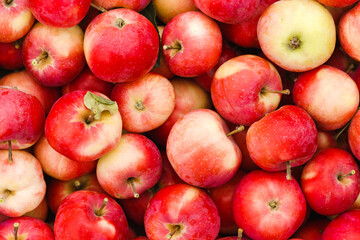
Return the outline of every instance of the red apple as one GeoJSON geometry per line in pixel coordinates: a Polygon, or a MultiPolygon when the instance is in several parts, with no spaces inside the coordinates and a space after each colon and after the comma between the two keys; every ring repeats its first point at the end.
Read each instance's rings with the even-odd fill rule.
{"type": "Polygon", "coordinates": [[[340,8],[344,7],[349,6],[357,2],[359,0],[317,0],[321,3],[327,6],[340,8]]]}
{"type": "Polygon", "coordinates": [[[102,94],[98,93],[94,93],[78,90],[80,91],[74,91],[62,96],[53,106],[47,117],[45,125],[45,135],[51,147],[56,151],[72,160],[81,161],[93,161],[115,148],[120,140],[122,129],[122,122],[120,114],[118,110],[116,102],[110,100],[102,94]]]}
{"type": "Polygon", "coordinates": [[[8,43],[4,43],[0,42],[0,68],[3,68],[9,70],[14,70],[21,69],[24,65],[23,66],[22,55],[22,41],[16,41],[14,42],[8,43]]]}
{"type": "Polygon", "coordinates": [[[321,239],[324,240],[334,240],[343,239],[352,240],[356,240],[360,238],[360,210],[355,209],[357,210],[354,210],[348,211],[340,215],[330,222],[327,226],[324,231],[321,239]]]}
{"type": "Polygon", "coordinates": [[[48,214],[48,210],[49,210],[46,198],[43,198],[43,199],[39,205],[34,209],[31,211],[24,214],[23,216],[31,217],[39,219],[45,222],[47,220],[48,214]]]}
{"type": "Polygon", "coordinates": [[[94,0],[93,2],[94,4],[104,8],[107,9],[119,8],[119,7],[123,8],[127,8],[138,12],[142,11],[150,2],[150,0],[94,0]]]}
{"type": "Polygon", "coordinates": [[[152,69],[156,62],[158,56],[159,46],[159,39],[158,34],[155,28],[148,19],[136,12],[125,8],[121,8],[108,11],[95,17],[88,27],[85,33],[84,44],[84,50],[87,63],[92,72],[100,79],[110,82],[121,82],[134,81],[142,77],[152,69]],[[101,54],[98,53],[101,48],[101,54]]]}
{"type": "Polygon", "coordinates": [[[233,207],[235,222],[244,232],[248,236],[252,239],[273,240],[285,240],[289,239],[301,225],[305,217],[306,211],[306,203],[305,198],[298,183],[294,179],[290,180],[286,180],[286,174],[282,172],[276,173],[271,173],[260,170],[256,170],[249,173],[242,178],[235,189],[233,201],[233,207]]]}
{"type": "Polygon", "coordinates": [[[360,127],[359,129],[360,121],[360,113],[358,110],[354,116],[350,124],[350,126],[348,132],[348,140],[351,150],[351,151],[358,160],[360,159],[360,127]]]}
{"type": "Polygon", "coordinates": [[[295,237],[302,238],[308,240],[321,240],[322,234],[325,228],[329,223],[331,221],[327,218],[318,216],[320,217],[311,217],[306,223],[301,226],[293,236],[295,237]]]}
{"type": "Polygon", "coordinates": [[[211,240],[215,239],[219,232],[220,226],[220,218],[216,206],[209,196],[201,189],[185,184],[175,184],[162,189],[155,194],[150,202],[145,214],[145,229],[147,237],[152,240],[169,239],[177,239],[181,240],[190,239],[194,239],[211,240]]]}
{"type": "Polygon", "coordinates": [[[81,239],[96,240],[125,240],[127,233],[128,224],[124,213],[120,205],[113,199],[106,194],[83,190],[70,194],[61,204],[56,215],[54,227],[55,238],[65,240],[77,240],[81,239]]]}

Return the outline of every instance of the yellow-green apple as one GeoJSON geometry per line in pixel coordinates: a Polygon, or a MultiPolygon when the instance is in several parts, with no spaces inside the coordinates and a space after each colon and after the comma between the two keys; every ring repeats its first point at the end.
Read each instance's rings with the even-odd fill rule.
{"type": "Polygon", "coordinates": [[[30,147],[38,140],[42,133],[44,128],[45,116],[44,108],[42,106],[40,102],[36,97],[16,89],[10,87],[0,86],[0,121],[1,125],[0,130],[0,149],[24,149],[30,147]]]}
{"type": "Polygon", "coordinates": [[[330,220],[328,218],[318,215],[320,216],[312,217],[301,226],[296,232],[293,236],[295,237],[302,238],[308,240],[321,240],[322,234],[326,226],[329,224],[330,220]]]}
{"type": "MultiPolygon", "coordinates": [[[[267,171],[279,171],[304,164],[311,159],[317,149],[317,129],[315,123],[307,112],[296,106],[290,105],[286,105],[268,114],[258,121],[254,123],[249,127],[246,138],[247,147],[249,151],[250,156],[255,163],[263,169],[267,171]]],[[[289,174],[287,178],[291,178],[289,174]]]]}
{"type": "Polygon", "coordinates": [[[360,238],[360,210],[358,209],[353,209],[355,210],[348,211],[338,216],[327,225],[322,235],[322,240],[333,240],[344,239],[355,240],[360,238]]]}
{"type": "Polygon", "coordinates": [[[78,25],[70,28],[57,28],[45,25],[37,22],[26,36],[23,45],[23,59],[25,67],[31,75],[33,75],[38,82],[43,85],[52,87],[65,85],[67,83],[73,80],[82,70],[85,64],[85,59],[83,49],[83,45],[84,33],[78,25]]]}
{"type": "Polygon", "coordinates": [[[178,15],[171,20],[165,27],[162,37],[162,52],[165,58],[167,64],[172,72],[176,75],[184,77],[194,77],[206,73],[215,66],[218,61],[221,54],[222,44],[222,39],[221,32],[216,22],[201,12],[195,11],[190,11],[178,15]]]}
{"type": "Polygon", "coordinates": [[[286,180],[286,174],[282,172],[272,173],[260,170],[255,170],[245,175],[237,185],[234,193],[233,202],[233,212],[235,221],[239,228],[243,229],[245,234],[252,239],[273,240],[286,240],[290,238],[301,225],[305,217],[307,207],[305,198],[298,183],[294,179],[290,180],[286,180]]]}
{"type": "Polygon", "coordinates": [[[319,214],[329,216],[339,214],[347,210],[354,203],[360,192],[360,178],[358,166],[351,154],[341,149],[333,148],[329,148],[318,152],[304,167],[301,177],[301,186],[307,202],[312,209],[319,214]],[[317,186],[321,186],[320,190],[317,186]]]}
{"type": "Polygon", "coordinates": [[[24,65],[23,66],[22,53],[22,41],[14,41],[16,42],[6,43],[0,42],[0,68],[6,69],[9,70],[14,70],[21,69],[24,65]]]}
{"type": "Polygon", "coordinates": [[[207,109],[197,109],[186,114],[177,121],[172,128],[168,137],[166,148],[168,158],[175,171],[182,180],[187,183],[195,186],[208,188],[220,186],[230,180],[236,173],[241,163],[241,152],[234,140],[232,136],[226,136],[230,132],[224,120],[215,111],[207,109]]]}
{"type": "Polygon", "coordinates": [[[92,0],[51,0],[47,1],[35,0],[29,0],[29,6],[33,14],[38,21],[46,25],[59,28],[67,28],[72,27],[80,23],[85,16],[90,7],[91,1],[92,0]]]}
{"type": "Polygon", "coordinates": [[[344,7],[349,6],[357,2],[359,0],[316,0],[319,2],[327,6],[333,7],[340,8],[344,7]]]}
{"type": "Polygon", "coordinates": [[[259,5],[260,0],[235,1],[210,0],[194,0],[195,6],[208,16],[218,21],[230,24],[234,24],[242,22],[247,20],[251,18],[256,11],[259,5]]]}
{"type": "Polygon", "coordinates": [[[267,7],[278,0],[260,0],[259,5],[255,11],[249,19],[236,24],[219,23],[219,26],[222,32],[224,38],[231,42],[232,42],[242,47],[251,48],[259,47],[257,36],[257,24],[260,17],[267,7]]]}
{"type": "Polygon", "coordinates": [[[270,5],[263,13],[258,21],[257,30],[257,36],[262,51],[272,62],[288,71],[301,72],[313,69],[325,63],[330,57],[335,48],[336,36],[336,28],[331,14],[325,7],[315,0],[286,0],[276,2],[270,5]]]}
{"type": "Polygon", "coordinates": [[[174,109],[175,105],[175,92],[174,88],[168,79],[156,73],[149,73],[136,81],[130,82],[118,83],[114,86],[111,95],[111,99],[117,102],[118,107],[123,121],[123,128],[127,131],[137,133],[143,133],[154,129],[162,125],[167,120],[174,109]]]}
{"type": "Polygon", "coordinates": [[[35,19],[29,7],[29,0],[4,0],[0,5],[0,16],[1,14],[0,23],[0,42],[4,42],[8,43],[13,42],[21,38],[26,35],[31,28],[35,20],[35,19]]]}
{"type": "Polygon", "coordinates": [[[130,9],[121,8],[108,11],[95,17],[88,26],[85,33],[84,42],[84,51],[87,63],[91,71],[100,79],[111,82],[121,82],[134,81],[142,77],[152,69],[156,62],[158,56],[159,46],[159,37],[157,31],[150,21],[140,14],[130,9]]]}
{"type": "Polygon", "coordinates": [[[288,94],[288,90],[282,91],[282,82],[279,74],[275,67],[268,61],[263,58],[253,55],[241,55],[227,61],[220,66],[215,73],[211,86],[211,97],[215,108],[220,115],[227,120],[236,124],[248,126],[261,118],[266,114],[275,110],[279,105],[281,98],[281,93],[288,94]]]}
{"type": "Polygon", "coordinates": [[[21,217],[11,218],[1,223],[0,224],[0,239],[5,240],[36,240],[34,239],[41,240],[54,240],[54,234],[52,230],[45,222],[33,217],[28,217],[24,216],[26,217],[21,217]]]}
{"type": "Polygon", "coordinates": [[[110,100],[104,95],[100,93],[94,93],[81,90],[77,90],[64,95],[54,104],[47,117],[45,124],[45,134],[49,144],[56,151],[72,160],[81,161],[92,161],[96,160],[116,147],[120,139],[122,132],[122,120],[116,102],[110,100]]]}
{"type": "Polygon", "coordinates": [[[177,15],[185,12],[198,10],[195,5],[193,0],[185,0],[181,1],[175,0],[153,0],[152,2],[154,7],[156,11],[156,16],[165,24],[166,24],[177,15]]]}
{"type": "Polygon", "coordinates": [[[67,181],[63,181],[52,178],[47,180],[47,191],[46,196],[48,203],[49,209],[56,215],[57,210],[61,203],[67,196],[76,191],[85,190],[93,191],[103,193],[105,193],[98,182],[95,172],[94,173],[86,174],[80,177],[67,181]]]}
{"type": "Polygon", "coordinates": [[[12,162],[8,160],[9,150],[0,150],[0,173],[1,171],[0,180],[0,213],[4,214],[10,217],[18,217],[36,208],[41,202],[45,196],[46,187],[41,166],[37,159],[29,153],[23,150],[12,150],[12,162]]]}
{"type": "Polygon", "coordinates": [[[212,240],[216,238],[219,232],[220,226],[220,218],[216,206],[209,196],[202,190],[193,186],[185,184],[176,184],[174,185],[168,186],[160,190],[153,196],[145,213],[145,217],[144,224],[147,237],[152,240],[169,239],[193,239],[212,240]]]}
{"type": "Polygon", "coordinates": [[[70,240],[88,239],[89,240],[125,240],[127,234],[128,224],[124,213],[120,205],[116,201],[106,194],[84,190],[71,193],[61,204],[56,215],[54,227],[55,239],[70,240]]]}
{"type": "Polygon", "coordinates": [[[125,8],[133,10],[139,12],[143,10],[150,2],[150,0],[94,0],[93,3],[98,6],[102,7],[109,10],[109,9],[118,8],[125,8]]]}
{"type": "Polygon", "coordinates": [[[359,17],[360,9],[360,4],[357,4],[356,6],[344,14],[342,16],[339,22],[338,27],[338,31],[339,41],[342,47],[347,54],[351,57],[357,61],[360,61],[360,45],[358,41],[356,40],[359,38],[360,34],[360,30],[353,26],[357,26],[360,22],[360,15],[359,17]]]}
{"type": "Polygon", "coordinates": [[[145,191],[155,185],[159,179],[161,174],[162,162],[160,152],[156,145],[149,139],[141,134],[131,133],[126,133],[121,136],[119,144],[110,152],[99,159],[96,170],[97,178],[103,189],[110,195],[116,198],[124,199],[134,197],[136,198],[145,191]]]}
{"type": "Polygon", "coordinates": [[[172,78],[171,83],[174,88],[175,92],[175,105],[174,109],[170,115],[164,123],[159,127],[146,134],[158,145],[165,147],[169,133],[170,133],[171,129],[177,120],[187,113],[191,111],[196,109],[207,108],[211,108],[211,102],[210,95],[203,89],[191,79],[177,77],[173,79],[172,78]]]}
{"type": "Polygon", "coordinates": [[[293,89],[293,99],[295,104],[307,111],[314,120],[318,127],[323,130],[334,130],[343,127],[351,118],[355,113],[359,105],[359,91],[356,84],[352,78],[340,69],[331,66],[323,65],[315,69],[304,73],[303,73],[298,77],[293,89]],[[341,101],[337,101],[337,99],[341,99],[341,101]]]}
{"type": "Polygon", "coordinates": [[[110,97],[110,94],[113,87],[113,84],[110,83],[102,80],[96,77],[90,70],[87,66],[85,66],[81,73],[72,81],[66,85],[62,86],[61,91],[63,95],[64,95],[69,92],[77,90],[83,90],[94,91],[99,92],[106,95],[106,96],[110,97]]]}
{"type": "Polygon", "coordinates": [[[13,72],[7,75],[0,79],[0,86],[6,86],[15,87],[19,90],[27,93],[36,97],[40,102],[44,108],[46,115],[49,112],[52,106],[55,102],[61,95],[58,88],[53,88],[44,86],[38,83],[26,70],[24,70],[17,72],[13,72]]]}
{"type": "Polygon", "coordinates": [[[195,77],[194,80],[202,87],[207,91],[210,92],[212,80],[217,69],[225,62],[239,55],[237,53],[234,49],[231,48],[227,42],[223,41],[222,46],[222,51],[219,59],[216,65],[211,69],[207,72],[201,75],[195,77]]]}
{"type": "Polygon", "coordinates": [[[53,149],[49,144],[47,140],[45,135],[42,135],[36,143],[33,148],[35,157],[39,160],[44,173],[56,179],[64,181],[72,180],[72,179],[80,177],[85,174],[89,173],[95,170],[97,163],[96,161],[85,162],[75,161],[68,158],[62,155],[53,149]]]}

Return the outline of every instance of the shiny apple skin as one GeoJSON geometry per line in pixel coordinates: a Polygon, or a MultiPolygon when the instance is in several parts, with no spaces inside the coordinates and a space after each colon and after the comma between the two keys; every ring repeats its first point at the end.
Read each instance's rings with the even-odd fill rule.
{"type": "Polygon", "coordinates": [[[350,124],[348,131],[348,140],[350,147],[351,151],[358,160],[360,160],[360,117],[360,112],[358,111],[354,116],[350,124]]]}
{"type": "Polygon", "coordinates": [[[139,12],[143,10],[150,2],[150,0],[94,0],[93,3],[104,8],[109,10],[115,8],[125,8],[133,10],[137,12],[139,12]]]}
{"type": "Polygon", "coordinates": [[[325,229],[322,236],[321,240],[337,240],[341,239],[352,240],[356,240],[360,238],[360,210],[356,209],[354,210],[348,211],[344,213],[343,213],[330,222],[325,229]]]}

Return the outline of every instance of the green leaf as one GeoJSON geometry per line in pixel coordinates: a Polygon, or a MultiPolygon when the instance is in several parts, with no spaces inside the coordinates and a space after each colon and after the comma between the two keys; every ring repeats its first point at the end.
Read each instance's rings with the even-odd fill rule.
{"type": "Polygon", "coordinates": [[[110,114],[114,114],[118,112],[118,106],[116,102],[97,95],[92,93],[88,91],[84,97],[84,105],[90,110],[91,110],[94,115],[94,119],[96,120],[100,120],[102,112],[107,111],[111,112],[110,113],[110,114]]]}

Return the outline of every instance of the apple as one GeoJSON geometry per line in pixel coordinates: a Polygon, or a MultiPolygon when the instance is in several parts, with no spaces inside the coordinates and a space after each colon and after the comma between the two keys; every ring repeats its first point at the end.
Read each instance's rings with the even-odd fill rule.
{"type": "Polygon", "coordinates": [[[24,240],[39,239],[54,240],[54,234],[50,227],[44,222],[36,218],[30,217],[17,217],[15,218],[11,218],[1,223],[0,224],[0,239],[7,240],[24,240]]]}
{"type": "Polygon", "coordinates": [[[94,161],[108,152],[115,148],[119,141],[122,133],[122,120],[116,103],[110,100],[102,94],[89,92],[82,90],[74,91],[62,96],[53,106],[48,115],[45,124],[45,135],[51,147],[56,151],[72,160],[81,161],[94,161]]]}
{"type": "Polygon", "coordinates": [[[272,62],[288,71],[301,72],[313,69],[325,63],[330,57],[335,48],[336,36],[336,28],[331,14],[325,7],[316,1],[312,0],[288,0],[286,1],[279,1],[272,4],[265,10],[258,21],[257,30],[257,36],[262,51],[272,62]]]}
{"type": "Polygon", "coordinates": [[[175,16],[185,12],[198,10],[196,6],[195,5],[193,0],[185,0],[181,1],[173,0],[152,0],[152,3],[156,11],[156,16],[165,24],[166,24],[175,17],[175,16]]]}
{"type": "Polygon", "coordinates": [[[41,202],[45,196],[46,189],[46,185],[40,163],[38,161],[34,156],[27,152],[22,150],[12,150],[12,160],[10,163],[8,156],[10,151],[6,150],[0,150],[0,172],[2,173],[0,176],[0,213],[12,217],[18,217],[36,208],[41,202]]]}
{"type": "Polygon", "coordinates": [[[239,228],[243,229],[245,234],[252,239],[256,239],[271,240],[275,239],[280,240],[285,240],[289,239],[301,225],[305,217],[306,211],[306,203],[305,198],[298,183],[293,179],[288,181],[284,172],[271,173],[260,170],[255,170],[245,175],[237,185],[234,193],[233,202],[233,212],[235,221],[239,228]]]}
{"type": "Polygon", "coordinates": [[[139,12],[143,10],[150,2],[152,0],[94,0],[93,3],[94,4],[103,8],[110,10],[110,9],[119,8],[125,8],[133,10],[139,12]]]}
{"type": "Polygon", "coordinates": [[[275,110],[279,105],[281,97],[281,93],[289,94],[288,90],[282,91],[282,84],[280,76],[275,67],[268,61],[260,57],[253,55],[241,55],[227,61],[220,66],[215,73],[211,86],[211,97],[215,108],[223,118],[235,124],[249,126],[253,123],[261,118],[266,114],[275,110]]]}
{"type": "Polygon", "coordinates": [[[348,74],[349,74],[349,76],[353,78],[356,70],[357,62],[353,59],[348,56],[340,47],[336,47],[332,55],[328,61],[324,64],[329,65],[338,68],[348,74]]]}
{"type": "Polygon", "coordinates": [[[34,76],[39,83],[46,86],[53,87],[61,86],[66,84],[73,80],[81,71],[85,64],[85,59],[83,49],[83,45],[84,33],[78,25],[70,28],[57,28],[45,25],[41,23],[36,23],[25,38],[23,45],[23,57],[24,65],[30,74],[34,76]]]}
{"type": "Polygon", "coordinates": [[[48,210],[49,210],[46,198],[43,198],[43,199],[39,205],[34,209],[31,211],[24,214],[23,216],[31,217],[39,219],[45,222],[47,220],[48,214],[48,210]]]}
{"type": "Polygon", "coordinates": [[[355,210],[348,211],[340,215],[330,222],[325,228],[321,239],[324,240],[330,240],[347,239],[352,240],[359,239],[360,237],[360,210],[355,209],[355,210]]]}
{"type": "Polygon", "coordinates": [[[61,204],[56,215],[54,227],[55,239],[72,240],[86,239],[91,240],[96,240],[100,239],[109,240],[125,240],[127,233],[128,224],[124,213],[120,205],[113,199],[106,194],[90,191],[83,190],[81,191],[77,191],[69,195],[61,204]]]}
{"type": "Polygon", "coordinates": [[[9,70],[15,70],[20,69],[23,67],[22,54],[22,41],[14,41],[16,42],[6,43],[0,42],[0,68],[3,68],[9,70]]]}
{"type": "Polygon", "coordinates": [[[359,103],[359,91],[356,84],[351,77],[341,70],[331,66],[323,65],[315,69],[301,74],[298,78],[293,89],[293,99],[296,105],[302,108],[310,114],[319,128],[323,130],[334,130],[343,127],[350,120],[357,110],[359,103]],[[343,99],[340,101],[335,101],[335,99],[343,99]]]}
{"type": "MultiPolygon", "coordinates": [[[[27,94],[19,90],[9,87],[0,86],[0,120],[1,124],[0,133],[0,149],[24,149],[33,145],[40,137],[43,131],[45,119],[45,112],[39,100],[35,97],[29,94],[27,94]]],[[[9,159],[10,163],[13,160],[9,159]]]]}
{"type": "Polygon", "coordinates": [[[86,29],[84,40],[84,52],[87,63],[91,71],[99,78],[105,81],[112,82],[125,82],[138,80],[150,71],[155,64],[158,56],[159,46],[159,37],[157,31],[148,19],[136,12],[129,9],[121,8],[108,11],[99,15],[93,19],[86,29]],[[98,53],[101,48],[101,54],[98,53]]]}
{"type": "Polygon", "coordinates": [[[169,239],[193,239],[212,240],[216,238],[219,232],[220,226],[220,218],[216,206],[209,196],[201,189],[185,184],[177,184],[168,186],[160,190],[153,196],[145,213],[145,217],[144,224],[147,237],[152,240],[169,239]]]}
{"type": "Polygon", "coordinates": [[[359,169],[351,154],[343,150],[334,148],[329,148],[318,152],[304,167],[301,178],[301,186],[307,202],[312,209],[319,214],[329,216],[339,214],[347,210],[354,203],[360,192],[360,180],[359,169]],[[321,186],[320,190],[317,186],[321,186]]]}
{"type": "Polygon", "coordinates": [[[0,15],[2,16],[0,19],[0,30],[1,28],[0,37],[0,42],[10,43],[20,39],[26,35],[31,28],[35,20],[35,19],[29,7],[29,0],[4,0],[0,6],[0,15]]]}
{"type": "Polygon", "coordinates": [[[340,8],[344,7],[349,6],[357,2],[359,0],[319,0],[317,1],[327,6],[333,7],[340,8]]]}
{"type": "Polygon", "coordinates": [[[86,15],[85,16],[78,25],[79,25],[84,32],[85,32],[87,27],[94,18],[102,12],[101,9],[95,8],[95,5],[93,4],[90,5],[93,7],[90,7],[86,15]]]}
{"type": "Polygon", "coordinates": [[[195,186],[207,188],[220,186],[230,180],[236,173],[241,163],[241,153],[232,136],[226,136],[230,132],[224,120],[215,111],[207,109],[197,109],[186,114],[175,123],[170,132],[167,142],[166,150],[168,158],[177,175],[185,182],[195,186]]]}
{"type": "Polygon", "coordinates": [[[162,52],[167,64],[172,72],[176,75],[183,77],[194,77],[206,73],[216,65],[221,54],[222,44],[222,39],[221,32],[216,22],[201,12],[193,11],[189,11],[175,16],[165,27],[162,37],[162,52]]]}
{"type": "Polygon", "coordinates": [[[329,219],[323,216],[314,216],[316,217],[312,217],[305,223],[299,228],[293,236],[295,237],[302,238],[308,240],[321,240],[322,234],[326,226],[330,223],[329,219]]]}
{"type": "Polygon", "coordinates": [[[175,105],[175,92],[174,88],[168,79],[156,73],[148,73],[137,81],[121,83],[117,83],[113,88],[111,95],[111,99],[117,102],[118,107],[123,121],[123,128],[127,131],[137,133],[143,133],[154,129],[162,125],[167,120],[174,109],[175,105]]]}

